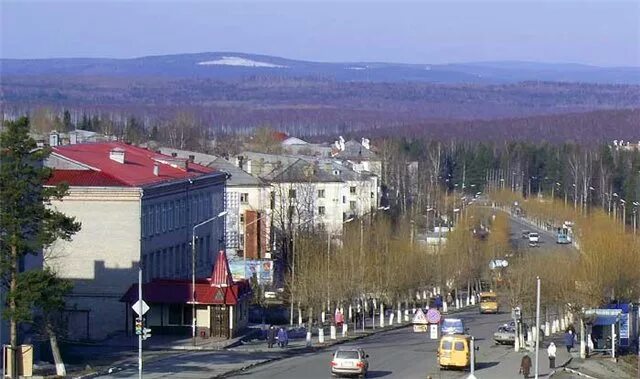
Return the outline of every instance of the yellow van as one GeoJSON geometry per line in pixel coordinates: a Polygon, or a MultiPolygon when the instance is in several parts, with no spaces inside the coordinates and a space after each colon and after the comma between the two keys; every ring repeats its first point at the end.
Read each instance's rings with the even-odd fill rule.
{"type": "Polygon", "coordinates": [[[445,335],[440,339],[437,352],[438,362],[440,369],[458,368],[462,368],[462,369],[470,367],[471,353],[471,335],[453,334],[451,335],[445,335]]]}
{"type": "Polygon", "coordinates": [[[497,298],[496,294],[493,292],[480,292],[480,313],[498,313],[499,310],[497,298]]]}

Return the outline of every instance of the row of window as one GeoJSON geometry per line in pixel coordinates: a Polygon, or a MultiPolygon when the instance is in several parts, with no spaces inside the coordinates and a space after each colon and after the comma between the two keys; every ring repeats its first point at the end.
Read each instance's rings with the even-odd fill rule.
{"type": "MultiPolygon", "coordinates": [[[[143,254],[143,268],[145,276],[145,281],[150,281],[155,278],[182,278],[187,277],[191,274],[192,254],[190,244],[185,243],[143,254]]],[[[213,262],[213,254],[210,249],[211,247],[211,236],[207,235],[202,238],[198,238],[196,242],[196,267],[205,267],[209,268],[213,262]]]]}
{"type": "Polygon", "coordinates": [[[209,217],[213,214],[213,196],[209,193],[190,196],[188,205],[187,199],[174,200],[156,204],[147,205],[143,206],[142,213],[142,237],[148,237],[162,233],[179,229],[202,221],[209,217]]]}
{"type": "MultiPolygon", "coordinates": [[[[317,190],[317,197],[320,198],[325,198],[325,189],[321,189],[317,190]]],[[[289,192],[289,198],[291,199],[295,199],[297,195],[295,189],[290,189],[289,192]]],[[[357,192],[357,187],[355,186],[351,186],[350,189],[350,194],[354,196],[357,192]]],[[[374,197],[374,193],[372,192],[371,191],[371,195],[372,199],[374,197]]],[[[345,198],[345,196],[342,197],[345,198]]]]}

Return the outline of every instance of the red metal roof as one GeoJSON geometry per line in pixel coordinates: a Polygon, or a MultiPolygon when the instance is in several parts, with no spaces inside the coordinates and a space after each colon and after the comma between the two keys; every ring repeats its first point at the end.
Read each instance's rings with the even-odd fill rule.
{"type": "MultiPolygon", "coordinates": [[[[146,302],[162,304],[192,304],[192,294],[191,292],[192,284],[190,280],[153,279],[153,281],[143,284],[143,298],[146,302]]],[[[237,304],[238,299],[251,293],[251,289],[248,281],[244,280],[234,283],[230,286],[224,287],[211,286],[208,280],[198,280],[196,283],[195,299],[196,304],[218,304],[233,305],[237,304]]],[[[138,298],[138,292],[137,283],[134,283],[127,291],[121,299],[122,302],[135,303],[138,298]]]]}
{"type": "Polygon", "coordinates": [[[64,182],[68,183],[69,185],[80,186],[99,186],[103,187],[116,186],[126,186],[128,184],[100,171],[86,170],[64,170],[56,169],[53,173],[52,177],[48,179],[47,184],[49,185],[53,185],[64,182]]]}
{"type": "MultiPolygon", "coordinates": [[[[225,251],[220,251],[214,264],[211,277],[197,280],[195,290],[195,304],[218,304],[235,305],[241,297],[251,294],[251,288],[248,280],[233,281],[225,251]]],[[[146,302],[168,304],[192,304],[192,282],[189,280],[155,279],[149,283],[143,284],[143,298],[146,302]]],[[[133,284],[121,299],[122,302],[134,303],[138,298],[137,284],[133,284]]]]}
{"type": "Polygon", "coordinates": [[[212,275],[209,279],[211,286],[221,287],[225,287],[233,285],[233,281],[232,276],[227,258],[225,252],[222,250],[220,250],[216,258],[213,269],[212,275]]]}
{"type": "Polygon", "coordinates": [[[104,142],[58,146],[53,148],[53,153],[87,166],[93,171],[101,174],[89,174],[83,170],[73,170],[57,169],[53,177],[49,180],[49,184],[57,184],[64,181],[70,185],[85,186],[89,185],[100,186],[123,186],[138,187],[172,180],[190,178],[215,171],[210,168],[189,162],[186,169],[175,164],[176,158],[161,154],[142,148],[119,142],[104,142]],[[115,149],[123,149],[125,157],[123,163],[110,159],[110,152],[115,149]],[[153,174],[155,164],[159,167],[158,175],[153,174]],[[66,170],[66,173],[59,173],[66,170]]]}

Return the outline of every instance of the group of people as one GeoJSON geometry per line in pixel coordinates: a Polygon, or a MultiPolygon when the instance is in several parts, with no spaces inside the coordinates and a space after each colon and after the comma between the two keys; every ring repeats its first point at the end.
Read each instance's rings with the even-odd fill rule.
{"type": "MultiPolygon", "coordinates": [[[[573,348],[576,341],[575,331],[572,326],[567,329],[564,335],[564,342],[568,353],[571,353],[571,349],[573,348]]],[[[522,357],[520,369],[520,373],[523,374],[524,378],[528,378],[529,377],[532,364],[531,358],[526,354],[522,357]]],[[[549,369],[555,369],[555,364],[557,348],[554,342],[551,342],[547,349],[547,353],[549,361],[549,369]]]]}
{"type": "Polygon", "coordinates": [[[278,344],[282,349],[288,345],[288,334],[285,328],[281,327],[276,331],[275,326],[271,325],[267,331],[267,340],[268,348],[272,348],[276,343],[276,339],[278,344]]]}

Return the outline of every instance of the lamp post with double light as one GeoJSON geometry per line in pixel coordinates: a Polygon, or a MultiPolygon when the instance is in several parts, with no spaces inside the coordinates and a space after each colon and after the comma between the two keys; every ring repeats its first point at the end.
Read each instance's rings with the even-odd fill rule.
{"type": "Polygon", "coordinates": [[[192,252],[191,256],[192,280],[191,299],[192,305],[192,342],[195,347],[196,344],[197,313],[196,310],[196,283],[195,285],[196,277],[196,235],[195,233],[197,228],[208,223],[225,216],[227,213],[227,211],[222,211],[217,215],[206,220],[193,226],[192,231],[192,252]]]}

